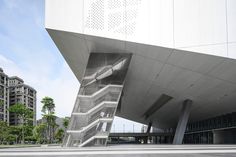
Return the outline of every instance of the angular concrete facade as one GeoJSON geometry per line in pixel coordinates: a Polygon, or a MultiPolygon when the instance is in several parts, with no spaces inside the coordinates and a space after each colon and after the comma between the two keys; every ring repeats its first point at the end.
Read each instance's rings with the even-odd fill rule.
{"type": "Polygon", "coordinates": [[[183,101],[188,99],[193,102],[190,115],[187,121],[191,123],[228,113],[236,111],[235,103],[236,99],[236,31],[235,11],[236,5],[235,0],[117,0],[46,0],[46,19],[45,24],[48,32],[61,52],[65,59],[80,82],[82,82],[89,61],[89,57],[94,53],[131,54],[131,59],[122,89],[122,96],[115,115],[142,123],[147,124],[151,121],[154,127],[163,128],[176,128],[181,110],[183,101]]]}

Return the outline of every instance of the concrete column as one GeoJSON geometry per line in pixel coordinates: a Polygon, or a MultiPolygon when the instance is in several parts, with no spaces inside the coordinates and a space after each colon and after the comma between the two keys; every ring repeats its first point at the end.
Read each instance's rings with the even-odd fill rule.
{"type": "MultiPolygon", "coordinates": [[[[150,121],[148,125],[148,127],[146,133],[149,134],[152,126],[152,122],[150,121]]],[[[144,143],[147,144],[148,138],[150,136],[148,136],[144,138],[144,143]]]]}
{"type": "Polygon", "coordinates": [[[192,100],[191,100],[188,99],[184,101],[183,104],[179,119],[178,124],[176,129],[174,138],[173,143],[174,144],[182,144],[184,135],[186,128],[189,116],[191,109],[192,104],[192,100]]]}
{"type": "Polygon", "coordinates": [[[146,133],[150,133],[150,131],[152,126],[152,122],[150,121],[148,125],[148,127],[146,133]]]}

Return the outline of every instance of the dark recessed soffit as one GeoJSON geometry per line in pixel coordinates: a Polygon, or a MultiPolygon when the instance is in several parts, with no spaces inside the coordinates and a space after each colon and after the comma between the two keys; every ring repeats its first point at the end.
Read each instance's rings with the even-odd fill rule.
{"type": "Polygon", "coordinates": [[[170,96],[165,94],[162,94],[155,102],[143,115],[145,118],[146,119],[148,118],[163,106],[173,98],[173,97],[170,96]]]}

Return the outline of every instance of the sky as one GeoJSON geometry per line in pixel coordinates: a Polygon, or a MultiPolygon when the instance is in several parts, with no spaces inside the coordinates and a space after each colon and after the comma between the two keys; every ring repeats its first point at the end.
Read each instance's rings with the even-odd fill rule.
{"type": "MultiPolygon", "coordinates": [[[[0,67],[2,67],[5,73],[11,76],[20,76],[25,82],[25,83],[31,86],[37,90],[37,119],[41,118],[41,111],[42,105],[40,102],[43,97],[48,96],[53,98],[56,105],[56,115],[60,117],[70,116],[75,100],[80,85],[75,76],[67,64],[45,29],[44,26],[44,0],[0,0],[0,67]]],[[[130,132],[134,131],[136,132],[140,131],[141,124],[126,120],[116,117],[113,124],[112,131],[119,132],[130,132]]]]}

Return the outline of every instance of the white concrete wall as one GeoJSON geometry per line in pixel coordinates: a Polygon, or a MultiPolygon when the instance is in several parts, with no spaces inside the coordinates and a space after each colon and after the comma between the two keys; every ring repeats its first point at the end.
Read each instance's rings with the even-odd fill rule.
{"type": "Polygon", "coordinates": [[[46,0],[46,27],[49,28],[74,32],[123,40],[147,44],[167,47],[203,53],[226,57],[232,58],[236,59],[236,0],[46,0]]]}
{"type": "Polygon", "coordinates": [[[63,30],[71,32],[83,33],[83,20],[84,16],[83,15],[84,7],[83,2],[84,4],[84,0],[46,0],[45,3],[45,27],[48,28],[59,30],[63,30]]]}

